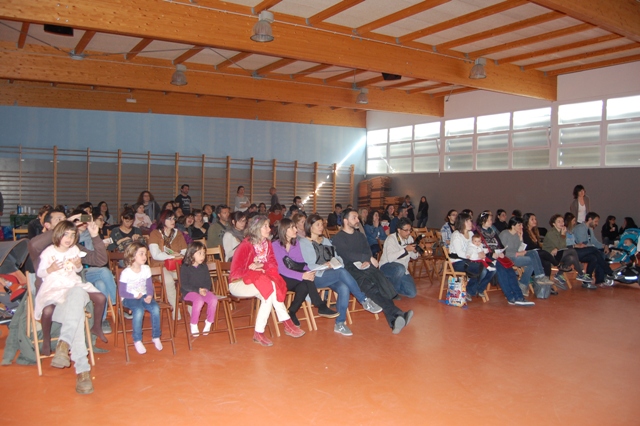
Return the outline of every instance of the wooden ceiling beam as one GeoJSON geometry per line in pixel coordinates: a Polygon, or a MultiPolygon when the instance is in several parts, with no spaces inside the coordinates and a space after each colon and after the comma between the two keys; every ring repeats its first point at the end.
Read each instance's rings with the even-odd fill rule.
{"type": "Polygon", "coordinates": [[[286,106],[273,102],[259,104],[247,99],[236,99],[229,101],[226,98],[173,93],[166,97],[162,92],[136,91],[133,95],[136,103],[130,103],[125,100],[132,94],[100,90],[91,90],[88,86],[83,89],[55,88],[24,81],[17,81],[12,84],[0,83],[0,105],[16,105],[30,107],[61,108],[180,115],[227,118],[326,125],[361,128],[366,128],[366,111],[362,110],[355,111],[351,108],[338,110],[324,106],[311,110],[304,105],[292,105],[286,106]]]}
{"type": "Polygon", "coordinates": [[[412,79],[404,81],[403,81],[393,84],[385,86],[382,87],[385,89],[393,89],[405,87],[413,84],[417,84],[421,82],[422,82],[422,80],[416,79],[412,79]]]}
{"type": "Polygon", "coordinates": [[[358,4],[363,2],[365,0],[343,0],[334,5],[306,19],[307,25],[312,26],[327,19],[340,13],[358,4]]]}
{"type": "Polygon", "coordinates": [[[382,76],[378,76],[370,79],[361,81],[356,83],[358,87],[364,87],[368,86],[384,81],[384,79],[382,76]]]}
{"type": "Polygon", "coordinates": [[[276,61],[273,63],[258,69],[254,72],[258,75],[264,75],[273,71],[280,68],[284,67],[293,63],[297,61],[295,59],[291,59],[285,58],[286,59],[281,59],[276,61]]]}
{"type": "Polygon", "coordinates": [[[525,0],[507,0],[486,8],[481,9],[471,13],[457,17],[411,33],[405,35],[398,38],[399,43],[403,44],[426,36],[446,30],[496,14],[500,13],[513,8],[521,6],[528,2],[525,0]]]}
{"type": "Polygon", "coordinates": [[[451,84],[447,83],[440,83],[433,85],[429,86],[425,86],[408,90],[406,92],[409,94],[419,93],[444,87],[451,86],[451,84]]]}
{"type": "Polygon", "coordinates": [[[248,52],[240,52],[232,57],[232,58],[226,60],[216,65],[215,68],[217,71],[221,71],[230,66],[235,64],[240,61],[252,55],[252,53],[248,52]]]}
{"type": "Polygon", "coordinates": [[[328,31],[288,24],[277,19],[272,25],[276,40],[271,43],[254,43],[249,36],[256,17],[229,13],[211,8],[200,8],[177,2],[160,2],[153,0],[137,0],[133,2],[122,0],[74,0],[73,7],[66,7],[57,0],[5,0],[0,3],[0,19],[43,24],[58,24],[62,22],[74,28],[193,45],[215,46],[222,49],[260,54],[309,62],[331,64],[348,69],[365,69],[369,71],[396,74],[406,77],[473,87],[499,92],[555,101],[557,94],[557,80],[534,70],[523,72],[516,66],[487,64],[486,69],[489,78],[474,80],[468,79],[471,63],[450,55],[441,55],[428,50],[413,49],[328,31]]]}
{"type": "Polygon", "coordinates": [[[469,57],[476,58],[502,51],[508,50],[557,38],[562,37],[584,31],[595,28],[590,24],[580,24],[574,26],[526,38],[507,43],[502,44],[488,48],[469,53],[469,57]]]}
{"type": "Polygon", "coordinates": [[[568,56],[556,59],[526,65],[521,68],[526,69],[538,69],[559,64],[600,56],[604,56],[606,55],[640,48],[640,44],[636,43],[631,43],[625,45],[589,52],[568,56]]]}
{"type": "MultiPolygon", "coordinates": [[[[47,46],[28,45],[25,49],[9,51],[6,47],[13,47],[8,43],[0,43],[0,78],[73,84],[92,85],[106,87],[118,87],[174,93],[186,93],[268,101],[354,108],[358,92],[350,87],[346,88],[271,79],[259,79],[248,76],[208,72],[193,67],[186,73],[188,84],[184,86],[175,86],[170,84],[173,67],[169,61],[149,58],[138,58],[135,65],[115,58],[110,61],[93,59],[89,56],[81,61],[73,61],[67,55],[47,46]]],[[[438,116],[444,115],[444,104],[426,97],[409,96],[401,91],[370,90],[368,98],[367,110],[374,110],[438,116]]]]}
{"type": "Polygon", "coordinates": [[[590,23],[598,27],[623,36],[637,42],[640,42],[640,2],[631,0],[531,0],[532,2],[548,8],[562,12],[569,16],[584,22],[590,23]]]}
{"type": "Polygon", "coordinates": [[[194,46],[173,60],[172,63],[175,65],[181,64],[199,53],[204,50],[204,47],[198,46],[194,46]]]}
{"type": "Polygon", "coordinates": [[[321,64],[304,70],[292,75],[293,80],[303,77],[308,76],[308,75],[322,71],[332,67],[332,65],[321,64]]]}
{"type": "Polygon", "coordinates": [[[96,31],[95,31],[87,30],[89,31],[85,31],[85,32],[76,46],[73,51],[74,55],[78,55],[82,54],[85,49],[90,42],[92,40],[96,33],[96,31]]]}
{"type": "Polygon", "coordinates": [[[252,10],[253,14],[258,15],[261,11],[266,10],[276,5],[282,1],[283,0],[264,0],[252,8],[252,10]]]}
{"type": "Polygon", "coordinates": [[[434,98],[437,99],[442,97],[451,96],[449,95],[464,93],[473,91],[478,90],[474,88],[465,87],[461,88],[455,89],[451,91],[445,91],[432,94],[430,95],[434,98]]]}
{"type": "Polygon", "coordinates": [[[153,40],[149,38],[143,38],[131,51],[125,54],[125,59],[130,60],[134,58],[146,48],[153,40]]]}
{"type": "Polygon", "coordinates": [[[505,34],[547,22],[566,16],[558,12],[551,12],[541,15],[520,21],[500,27],[487,30],[483,32],[464,37],[437,45],[435,46],[439,51],[451,49],[451,48],[468,44],[505,34]]]}
{"type": "Polygon", "coordinates": [[[566,74],[600,68],[616,65],[633,62],[640,61],[640,54],[636,54],[638,55],[634,55],[611,59],[603,61],[569,67],[560,69],[552,70],[547,72],[548,75],[556,76],[562,74],[566,74]]]}
{"type": "Polygon", "coordinates": [[[622,36],[614,34],[607,35],[595,38],[553,47],[510,57],[500,59],[498,63],[512,63],[537,57],[583,47],[591,45],[605,42],[621,38],[622,36]]]}
{"type": "Polygon", "coordinates": [[[329,83],[342,80],[349,77],[354,77],[364,73],[368,71],[366,70],[351,70],[322,80],[326,83],[329,83]]]}
{"type": "Polygon", "coordinates": [[[427,0],[378,19],[355,29],[356,33],[362,36],[367,34],[376,29],[386,26],[390,24],[412,16],[438,6],[449,2],[451,0],[427,0]]]}
{"type": "Polygon", "coordinates": [[[19,38],[17,43],[17,47],[21,49],[24,47],[27,38],[30,25],[30,23],[28,22],[23,22],[21,28],[19,38]]]}

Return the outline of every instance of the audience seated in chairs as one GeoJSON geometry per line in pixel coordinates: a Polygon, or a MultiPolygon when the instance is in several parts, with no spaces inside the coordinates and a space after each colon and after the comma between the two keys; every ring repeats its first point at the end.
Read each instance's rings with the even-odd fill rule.
{"type": "Polygon", "coordinates": [[[415,282],[408,270],[409,261],[412,259],[417,259],[421,256],[416,249],[416,245],[411,234],[412,229],[411,222],[409,218],[404,217],[399,219],[396,233],[390,235],[385,241],[382,255],[380,258],[380,269],[393,285],[398,294],[412,298],[417,294],[415,282]]]}

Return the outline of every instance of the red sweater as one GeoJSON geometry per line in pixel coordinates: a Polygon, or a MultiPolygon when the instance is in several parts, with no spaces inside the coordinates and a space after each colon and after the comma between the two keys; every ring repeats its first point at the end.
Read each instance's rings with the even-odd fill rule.
{"type": "Polygon", "coordinates": [[[273,287],[271,283],[275,283],[276,293],[276,297],[279,302],[284,302],[287,291],[286,284],[278,272],[278,265],[274,255],[273,248],[270,241],[267,242],[268,246],[267,262],[263,266],[263,271],[255,271],[248,268],[253,263],[256,253],[252,243],[248,239],[244,239],[234,252],[229,279],[231,283],[241,279],[247,285],[253,284],[265,299],[269,297],[273,291],[273,287]]]}

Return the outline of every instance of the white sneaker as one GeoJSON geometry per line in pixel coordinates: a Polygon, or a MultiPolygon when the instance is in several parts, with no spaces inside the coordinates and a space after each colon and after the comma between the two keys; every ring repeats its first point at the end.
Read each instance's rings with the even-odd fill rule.
{"type": "Polygon", "coordinates": [[[213,324],[205,320],[205,325],[203,331],[203,335],[208,335],[211,329],[212,325],[213,324]]]}
{"type": "Polygon", "coordinates": [[[199,331],[198,324],[190,324],[190,328],[192,336],[194,337],[198,337],[199,335],[199,331]]]}
{"type": "Polygon", "coordinates": [[[365,298],[365,299],[362,303],[363,308],[369,312],[375,314],[382,312],[383,309],[373,301],[369,298],[365,298]]]}
{"type": "Polygon", "coordinates": [[[142,342],[140,341],[136,341],[138,342],[134,342],[134,346],[136,350],[139,354],[144,354],[146,353],[146,349],[142,342]]]}
{"type": "Polygon", "coordinates": [[[160,340],[160,338],[153,338],[152,341],[154,344],[157,350],[160,351],[163,349],[163,346],[160,340]]]}

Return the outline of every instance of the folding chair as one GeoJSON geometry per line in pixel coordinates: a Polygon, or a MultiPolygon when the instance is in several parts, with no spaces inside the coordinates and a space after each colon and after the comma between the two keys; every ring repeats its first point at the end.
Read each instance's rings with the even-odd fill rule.
{"type": "MultiPolygon", "coordinates": [[[[133,342],[129,343],[127,337],[127,333],[132,333],[134,328],[127,328],[127,324],[124,315],[124,307],[121,298],[117,296],[117,301],[116,305],[119,318],[119,326],[116,330],[114,346],[118,346],[118,335],[122,333],[127,363],[130,361],[129,350],[129,346],[134,346],[133,342]]],[[[160,308],[160,323],[166,314],[166,320],[169,330],[169,337],[160,337],[160,342],[170,342],[172,347],[173,354],[175,355],[176,351],[174,339],[174,335],[173,322],[171,317],[172,307],[165,298],[159,300],[156,293],[154,297],[160,308]]],[[[164,289],[163,267],[151,267],[152,280],[159,280],[163,289],[164,289]]],[[[119,280],[122,269],[118,266],[117,273],[117,282],[119,286],[119,280]]],[[[143,324],[142,332],[151,331],[151,326],[145,327],[143,324]]],[[[142,343],[151,343],[150,339],[142,343]]],[[[144,312],[146,317],[147,312],[144,312]]],[[[129,320],[130,324],[133,321],[129,320]]],[[[154,291],[155,294],[155,286],[154,291]]]]}
{"type": "MultiPolygon", "coordinates": [[[[445,247],[442,248],[445,260],[443,268],[443,273],[439,295],[439,299],[443,298],[444,289],[446,288],[447,277],[450,276],[454,277],[458,277],[468,282],[467,276],[465,272],[459,272],[454,270],[451,260],[449,256],[449,250],[445,247]]],[[[489,298],[485,291],[486,296],[482,298],[484,303],[488,302],[489,298]]]]}
{"type": "MultiPolygon", "coordinates": [[[[30,279],[30,273],[26,271],[27,283],[27,335],[32,341],[35,351],[38,370],[38,374],[42,377],[42,359],[53,357],[55,352],[50,355],[42,355],[40,352],[40,346],[43,342],[43,340],[38,338],[37,327],[38,320],[35,319],[34,311],[35,299],[35,295],[32,290],[32,283],[30,279]]],[[[85,311],[85,336],[87,343],[87,347],[89,352],[91,365],[95,367],[95,360],[89,323],[89,319],[92,315],[85,311]]],[[[59,337],[53,337],[50,341],[57,341],[59,337]]]]}
{"type": "MultiPolygon", "coordinates": [[[[305,299],[302,304],[298,313],[302,312],[303,317],[298,317],[299,321],[306,321],[310,332],[311,331],[317,330],[313,313],[311,309],[310,303],[305,299]]],[[[285,301],[285,305],[288,309],[292,302],[295,295],[295,291],[287,291],[285,301]]],[[[272,307],[271,314],[271,318],[273,322],[274,326],[277,330],[277,336],[280,336],[279,332],[279,328],[278,324],[281,323],[277,320],[277,316],[274,309],[272,307]]]]}

